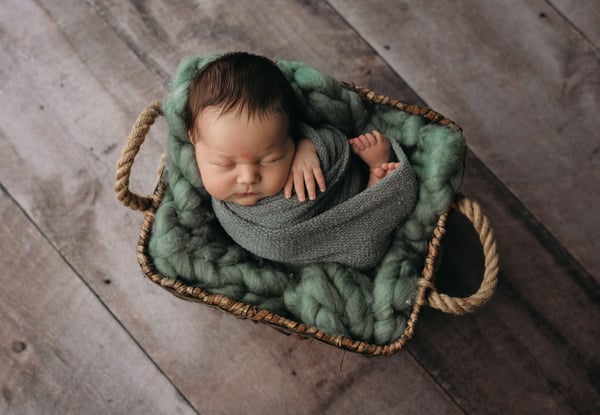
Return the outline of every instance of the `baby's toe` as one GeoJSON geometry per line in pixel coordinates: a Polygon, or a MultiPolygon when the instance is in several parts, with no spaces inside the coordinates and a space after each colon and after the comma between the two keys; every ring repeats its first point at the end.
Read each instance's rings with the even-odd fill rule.
{"type": "Polygon", "coordinates": [[[376,142],[381,142],[383,139],[383,137],[379,131],[373,129],[372,134],[376,142]]]}
{"type": "Polygon", "coordinates": [[[371,174],[377,178],[380,179],[384,178],[386,175],[386,170],[382,168],[374,168],[372,169],[371,170],[371,174]]]}
{"type": "Polygon", "coordinates": [[[377,140],[375,136],[371,133],[366,133],[368,134],[365,134],[368,145],[375,145],[377,142],[377,140]]]}

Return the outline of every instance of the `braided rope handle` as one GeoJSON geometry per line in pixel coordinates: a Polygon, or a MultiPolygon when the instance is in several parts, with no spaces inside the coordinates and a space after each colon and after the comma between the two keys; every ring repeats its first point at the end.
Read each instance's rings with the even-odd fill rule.
{"type": "MultiPolygon", "coordinates": [[[[143,211],[149,209],[154,201],[153,195],[145,196],[138,195],[130,191],[129,184],[132,166],[135,158],[139,151],[140,147],[143,143],[150,128],[158,116],[163,115],[160,106],[160,101],[154,101],[146,107],[136,120],[127,139],[126,145],[123,149],[117,164],[117,168],[115,176],[115,190],[118,200],[131,209],[143,211]]],[[[159,168],[159,178],[164,166],[163,161],[159,168]]]]}
{"type": "Polygon", "coordinates": [[[482,212],[478,203],[459,194],[454,202],[457,210],[469,219],[478,235],[483,248],[484,259],[484,273],[481,285],[475,293],[465,298],[451,297],[445,294],[438,293],[433,285],[426,299],[427,305],[431,307],[447,313],[459,315],[470,313],[481,307],[488,302],[494,291],[497,284],[498,262],[498,255],[496,241],[491,227],[487,218],[482,212]]]}
{"type": "MultiPolygon", "coordinates": [[[[495,238],[488,219],[482,212],[478,203],[459,194],[454,202],[457,210],[470,220],[479,236],[485,258],[483,279],[480,287],[473,295],[464,298],[452,297],[438,292],[433,284],[427,283],[431,288],[425,300],[427,305],[431,307],[447,313],[460,315],[473,312],[488,302],[497,286],[498,256],[495,238]]],[[[160,101],[154,101],[146,107],[138,117],[131,130],[118,162],[115,177],[115,190],[118,200],[133,210],[145,211],[151,207],[155,200],[156,194],[141,196],[129,191],[129,183],[132,165],[137,154],[151,126],[162,113],[160,106],[160,101]]],[[[161,178],[164,167],[164,155],[160,163],[158,175],[161,178]]]]}

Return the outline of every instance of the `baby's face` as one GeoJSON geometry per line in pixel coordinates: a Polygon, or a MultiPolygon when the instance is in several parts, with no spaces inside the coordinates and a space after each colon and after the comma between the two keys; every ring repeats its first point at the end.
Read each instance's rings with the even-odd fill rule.
{"type": "Polygon", "coordinates": [[[193,127],[196,160],[206,191],[217,199],[244,205],[253,205],[263,198],[274,195],[282,191],[288,177],[295,150],[295,145],[289,133],[287,120],[282,115],[275,113],[263,118],[256,116],[248,118],[247,112],[243,111],[239,114],[234,110],[221,115],[219,107],[207,107],[197,116],[193,127]]]}

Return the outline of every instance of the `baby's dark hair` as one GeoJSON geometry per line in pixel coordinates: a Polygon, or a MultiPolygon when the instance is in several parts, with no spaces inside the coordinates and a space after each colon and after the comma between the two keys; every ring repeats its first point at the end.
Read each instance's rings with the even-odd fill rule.
{"type": "Polygon", "coordinates": [[[274,111],[286,116],[288,120],[290,133],[295,130],[296,99],[293,88],[277,65],[268,58],[244,52],[232,52],[223,55],[199,70],[192,80],[189,91],[187,124],[189,128],[193,128],[193,124],[198,114],[204,109],[211,106],[222,107],[222,114],[234,110],[241,112],[246,109],[249,115],[267,116],[274,111]]]}

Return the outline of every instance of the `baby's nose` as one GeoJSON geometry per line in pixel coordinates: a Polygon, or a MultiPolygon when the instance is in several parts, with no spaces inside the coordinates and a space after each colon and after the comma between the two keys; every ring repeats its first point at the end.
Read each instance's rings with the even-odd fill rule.
{"type": "Polygon", "coordinates": [[[251,184],[256,183],[259,179],[259,175],[256,166],[252,165],[240,165],[240,171],[238,175],[238,184],[251,184]]]}

